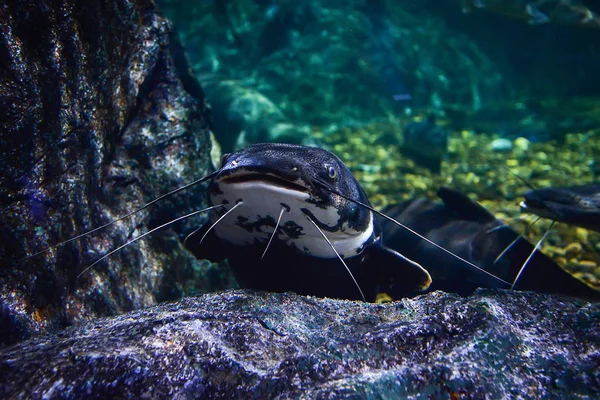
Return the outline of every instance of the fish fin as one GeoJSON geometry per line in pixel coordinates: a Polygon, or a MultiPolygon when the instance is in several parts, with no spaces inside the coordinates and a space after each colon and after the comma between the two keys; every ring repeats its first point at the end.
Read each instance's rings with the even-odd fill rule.
{"type": "Polygon", "coordinates": [[[527,4],[526,9],[527,14],[532,18],[527,22],[532,25],[536,25],[546,23],[550,21],[550,18],[545,14],[540,11],[536,6],[532,4],[527,4]]]}
{"type": "Polygon", "coordinates": [[[382,280],[388,285],[390,281],[395,293],[398,290],[404,293],[412,293],[426,290],[430,285],[432,281],[430,274],[419,264],[407,258],[394,250],[384,246],[377,246],[369,252],[369,261],[375,264],[375,268],[379,270],[382,280]]]}
{"type": "Polygon", "coordinates": [[[226,257],[222,244],[220,240],[213,230],[206,233],[211,226],[211,224],[207,223],[187,236],[184,242],[184,247],[194,255],[197,259],[205,259],[215,263],[223,261],[226,257]]]}
{"type": "Polygon", "coordinates": [[[478,203],[467,196],[453,189],[446,187],[442,187],[437,192],[438,196],[442,199],[446,207],[452,210],[456,215],[462,219],[472,221],[486,222],[495,221],[495,216],[478,203]]]}

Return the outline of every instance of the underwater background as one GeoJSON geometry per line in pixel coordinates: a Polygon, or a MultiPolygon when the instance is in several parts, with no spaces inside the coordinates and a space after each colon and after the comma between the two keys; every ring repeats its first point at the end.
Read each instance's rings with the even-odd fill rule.
{"type": "MultiPolygon", "coordinates": [[[[439,187],[445,185],[467,194],[536,244],[551,224],[520,212],[519,204],[529,189],[599,182],[600,159],[600,5],[595,1],[433,0],[308,1],[304,0],[206,0],[202,1],[164,0],[156,2],[175,27],[212,108],[212,128],[224,153],[260,141],[281,141],[317,145],[333,151],[349,166],[377,208],[419,197],[435,198],[439,187]]],[[[600,235],[585,229],[557,223],[542,244],[543,251],[588,284],[600,287],[600,235]]]]}
{"type": "MultiPolygon", "coordinates": [[[[600,10],[598,0],[383,0],[365,1],[187,0],[7,0],[0,5],[0,398],[531,398],[598,398],[600,393],[600,302],[600,293],[580,282],[600,288],[600,139],[598,134],[600,113],[600,10]],[[332,181],[348,183],[357,197],[418,230],[429,225],[432,239],[497,274],[493,282],[425,244],[423,240],[382,220],[383,244],[377,224],[367,224],[368,242],[358,223],[359,240],[343,246],[367,273],[358,280],[335,263],[332,275],[319,267],[337,261],[315,257],[288,260],[298,254],[268,250],[278,264],[260,261],[270,246],[227,250],[228,262],[217,254],[224,241],[205,241],[208,255],[185,240],[213,229],[205,213],[227,167],[240,159],[223,155],[257,142],[286,142],[320,147],[338,154],[366,190],[368,201],[345,168],[332,172],[330,152],[297,146],[290,158],[304,163],[308,152],[326,154],[316,164],[332,181]],[[590,211],[585,229],[536,218],[523,212],[520,205],[529,190],[587,184],[597,194],[580,197],[577,206],[590,211]],[[236,264],[252,276],[265,264],[279,281],[265,291],[234,276],[236,264]],[[427,266],[432,280],[429,292],[410,298],[393,290],[425,281],[426,274],[406,258],[427,266]],[[505,290],[498,278],[512,274],[534,253],[515,290],[505,290]],[[366,281],[377,301],[349,301],[366,281]],[[519,234],[526,235],[499,263],[496,255],[519,234]],[[573,278],[545,255],[550,256],[582,281],[573,278]],[[343,293],[342,275],[355,293],[343,293]],[[531,251],[545,237],[542,254],[531,251]]],[[[274,208],[263,208],[261,193],[250,191],[250,210],[276,230],[274,208]]],[[[251,146],[272,155],[285,145],[251,146]]],[[[324,207],[329,217],[346,214],[343,207],[324,207]]],[[[242,213],[227,226],[248,226],[242,213]]],[[[320,206],[320,193],[306,202],[320,206]]]]}

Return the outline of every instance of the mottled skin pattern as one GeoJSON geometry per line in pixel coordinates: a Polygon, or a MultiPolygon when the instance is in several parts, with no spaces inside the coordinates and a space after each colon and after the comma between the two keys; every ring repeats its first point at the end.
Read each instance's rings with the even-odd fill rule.
{"type": "Polygon", "coordinates": [[[566,187],[553,187],[533,190],[529,191],[524,194],[525,199],[521,204],[521,210],[546,218],[600,232],[600,184],[590,184],[585,185],[566,187]]]}
{"type": "Polygon", "coordinates": [[[381,229],[371,211],[331,192],[335,191],[349,198],[368,204],[366,194],[344,164],[333,154],[321,149],[303,146],[280,144],[258,144],[223,157],[223,166],[209,186],[210,203],[226,205],[214,211],[211,222],[186,238],[186,247],[199,258],[217,262],[227,258],[238,283],[243,287],[279,292],[288,291],[325,297],[361,299],[361,294],[349,273],[307,216],[321,229],[344,259],[364,294],[366,300],[372,301],[378,291],[395,285],[402,293],[421,290],[430,283],[429,274],[419,266],[381,244],[381,229]],[[281,209],[283,218],[276,235],[263,256],[281,209]],[[242,204],[235,212],[227,215],[210,230],[211,225],[241,200],[242,204]]]}
{"type": "Polygon", "coordinates": [[[209,192],[220,192],[219,182],[234,174],[239,174],[242,169],[247,173],[254,173],[268,175],[275,175],[281,179],[292,182],[296,181],[309,189],[311,196],[310,202],[320,208],[336,207],[339,217],[339,226],[329,227],[323,224],[318,224],[323,230],[338,230],[341,224],[346,223],[355,230],[366,230],[371,211],[339,196],[333,195],[323,188],[324,185],[368,204],[367,196],[362,188],[340,159],[331,153],[319,148],[302,146],[279,144],[258,144],[227,155],[219,174],[209,185],[209,192]],[[329,177],[329,166],[335,170],[336,178],[329,177]]]}

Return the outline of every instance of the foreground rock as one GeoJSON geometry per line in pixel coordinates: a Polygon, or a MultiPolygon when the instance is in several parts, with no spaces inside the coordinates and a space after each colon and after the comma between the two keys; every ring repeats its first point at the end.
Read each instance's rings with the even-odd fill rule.
{"type": "Polygon", "coordinates": [[[353,396],[380,398],[428,397],[559,398],[573,397],[590,398],[600,396],[600,305],[573,299],[531,293],[485,290],[467,298],[436,292],[415,299],[383,305],[310,298],[289,294],[269,294],[234,291],[191,298],[134,312],[114,318],[92,321],[56,334],[22,342],[0,351],[0,397],[39,397],[170,398],[348,398],[353,396]]]}
{"type": "MultiPolygon", "coordinates": [[[[179,234],[170,232],[142,245],[134,245],[79,278],[78,274],[101,255],[139,234],[189,210],[201,208],[204,197],[199,189],[189,191],[98,234],[56,249],[25,261],[19,259],[125,214],[159,195],[202,176],[210,167],[209,154],[211,147],[202,90],[189,71],[189,66],[169,22],[158,13],[152,0],[116,0],[111,2],[86,0],[43,2],[32,0],[4,1],[0,7],[0,160],[0,343],[11,343],[36,333],[63,327],[85,316],[109,315],[179,297],[193,278],[195,261],[179,245],[179,234]]],[[[179,226],[179,232],[192,230],[179,226]]]]}

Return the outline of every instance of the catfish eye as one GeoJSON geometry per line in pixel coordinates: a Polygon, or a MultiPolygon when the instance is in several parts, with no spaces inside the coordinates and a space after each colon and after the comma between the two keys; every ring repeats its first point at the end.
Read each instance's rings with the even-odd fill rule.
{"type": "Polygon", "coordinates": [[[336,178],[337,172],[336,174],[336,170],[333,166],[327,165],[326,166],[326,167],[329,178],[333,179],[336,178]]]}
{"type": "Polygon", "coordinates": [[[225,164],[231,153],[224,153],[221,157],[221,166],[222,168],[225,164]]]}

